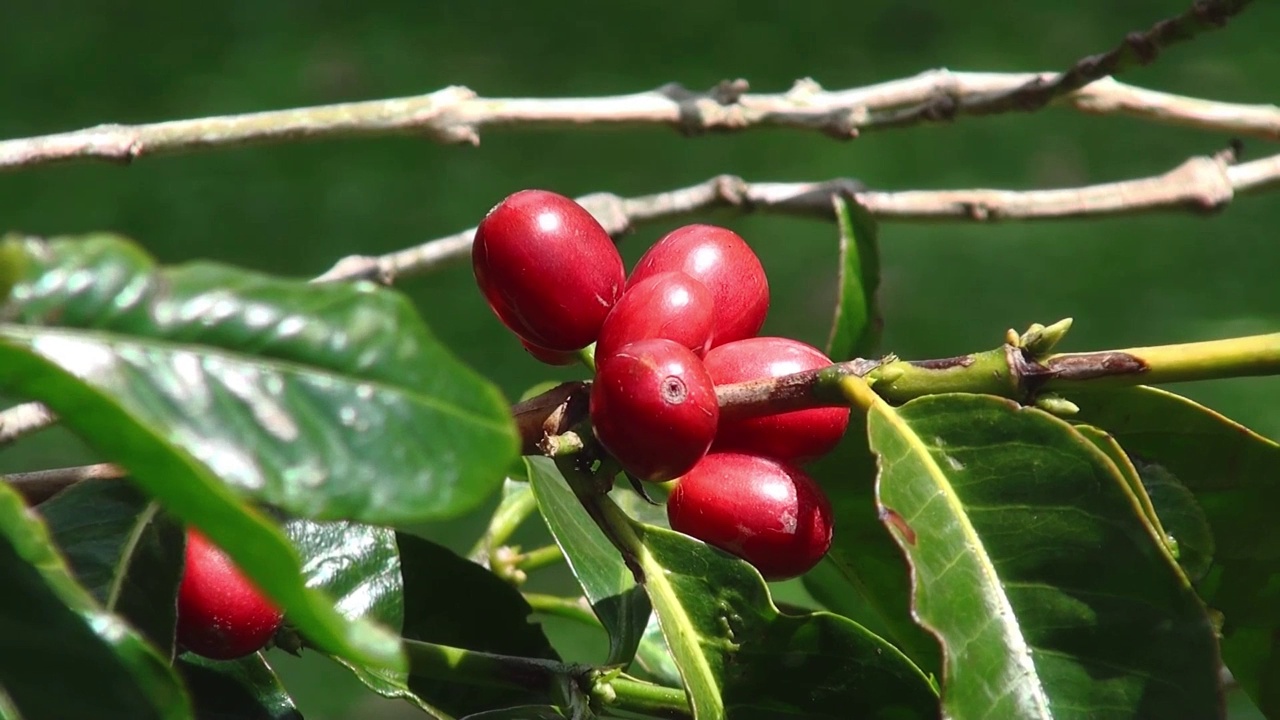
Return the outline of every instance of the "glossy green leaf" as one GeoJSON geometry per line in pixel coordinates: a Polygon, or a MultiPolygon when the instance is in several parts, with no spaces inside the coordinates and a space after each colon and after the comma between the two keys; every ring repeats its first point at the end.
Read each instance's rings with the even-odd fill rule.
{"type": "MultiPolygon", "coordinates": [[[[517,457],[518,441],[509,408],[495,387],[461,363],[433,337],[404,295],[369,283],[307,283],[205,262],[160,268],[134,245],[111,235],[46,241],[9,238],[0,254],[18,280],[0,311],[0,340],[68,371],[116,406],[119,417],[109,422],[90,416],[68,424],[87,441],[131,469],[137,459],[114,444],[116,426],[125,422],[149,433],[170,452],[183,451],[242,495],[312,519],[348,519],[380,524],[406,524],[456,516],[475,508],[501,484],[505,470],[517,457]]],[[[6,388],[30,396],[21,381],[6,388]]]]}
{"type": "Polygon", "coordinates": [[[943,696],[946,713],[954,717],[1085,718],[1221,717],[1218,649],[1208,614],[1144,517],[1127,483],[1106,455],[1066,423],[1046,413],[991,396],[953,394],[924,397],[896,409],[878,400],[869,412],[869,438],[882,463],[877,492],[888,524],[913,563],[915,613],[943,641],[945,662],[943,696]]]}
{"type": "MultiPolygon", "coordinates": [[[[461,557],[446,548],[416,536],[401,533],[396,535],[400,567],[394,575],[385,572],[376,585],[394,584],[403,602],[403,636],[407,639],[496,654],[554,660],[559,659],[539,625],[529,621],[532,609],[517,590],[484,568],[461,557]]],[[[415,675],[411,666],[408,673],[379,672],[344,662],[366,686],[385,696],[404,699],[437,716],[447,713],[457,715],[547,700],[529,693],[439,681],[433,678],[415,675]]]]}
{"type": "Polygon", "coordinates": [[[853,199],[835,195],[833,200],[837,216],[840,247],[840,262],[837,288],[838,296],[831,330],[826,349],[827,355],[837,361],[860,357],[869,357],[876,352],[881,336],[883,323],[878,306],[878,291],[880,276],[877,224],[873,216],[853,199]]]}
{"type": "Polygon", "coordinates": [[[399,630],[403,624],[403,598],[399,547],[393,529],[345,521],[323,522],[296,519],[285,522],[284,531],[302,558],[302,575],[307,587],[321,589],[333,598],[337,609],[345,618],[373,620],[393,630],[399,630]]]}
{"type": "Polygon", "coordinates": [[[140,634],[117,616],[103,610],[88,592],[77,584],[41,521],[8,486],[0,483],[0,635],[4,645],[0,657],[0,682],[11,702],[28,720],[63,720],[69,718],[191,719],[191,704],[167,658],[147,643],[140,634]]]}
{"type": "Polygon", "coordinates": [[[40,505],[39,510],[54,540],[79,583],[89,590],[106,610],[121,615],[167,656],[173,657],[177,590],[181,579],[184,560],[185,536],[181,525],[161,510],[159,506],[130,483],[120,480],[87,480],[71,486],[40,505]]]}
{"type": "Polygon", "coordinates": [[[289,622],[303,632],[314,645],[365,664],[400,669],[406,665],[397,637],[366,621],[347,621],[334,609],[332,599],[303,585],[299,557],[275,523],[237,498],[205,465],[179,449],[158,440],[153,428],[134,423],[113,399],[36,356],[0,341],[0,366],[7,367],[1,381],[49,404],[61,417],[62,424],[80,432],[90,444],[101,443],[100,451],[110,452],[131,470],[131,480],[148,495],[157,499],[173,514],[198,526],[212,542],[228,553],[247,576],[287,614],[289,622]]]}
{"type": "Polygon", "coordinates": [[[258,653],[232,661],[213,661],[188,653],[176,662],[176,666],[181,673],[196,709],[196,720],[303,720],[292,699],[262,655],[258,653]]]}
{"type": "Polygon", "coordinates": [[[1177,559],[1190,580],[1195,583],[1204,578],[1212,565],[1215,552],[1215,543],[1208,519],[1191,491],[1164,467],[1155,463],[1136,461],[1135,466],[1145,490],[1161,520],[1163,529],[1168,533],[1175,546],[1177,559]]]}
{"type": "Polygon", "coordinates": [[[1070,399],[1080,407],[1079,419],[1110,431],[1137,462],[1158,463],[1191,492],[1210,527],[1213,551],[1211,568],[1196,586],[1206,603],[1223,614],[1222,656],[1234,677],[1268,716],[1280,717],[1280,526],[1274,519],[1280,503],[1280,445],[1205,407],[1168,391],[1147,387],[1137,387],[1071,394],[1070,399]]]}
{"type": "Polygon", "coordinates": [[[875,494],[876,463],[867,443],[865,415],[854,412],[845,436],[833,452],[811,464],[809,471],[824,489],[832,503],[835,530],[832,545],[826,557],[802,579],[807,591],[826,608],[853,620],[892,643],[925,672],[935,677],[941,673],[941,653],[937,639],[917,624],[911,613],[910,569],[906,557],[879,518],[875,494]]]}
{"type": "Polygon", "coordinates": [[[597,525],[587,513],[552,461],[546,458],[532,457],[526,459],[530,481],[542,515],[597,616],[608,633],[610,641],[608,663],[626,665],[634,657],[650,615],[651,607],[645,592],[635,581],[634,575],[597,525]]]}
{"type": "Polygon", "coordinates": [[[1161,522],[1160,518],[1146,491],[1146,487],[1131,459],[1112,435],[1098,428],[1087,425],[1076,425],[1075,429],[1107,456],[1130,490],[1144,518],[1160,538],[1166,539],[1166,545],[1170,545],[1171,541],[1161,522]]]}
{"type": "Polygon", "coordinates": [[[644,572],[645,585],[692,702],[696,720],[779,720],[790,718],[844,720],[867,717],[937,718],[939,701],[924,674],[890,644],[846,618],[827,612],[793,615],[781,614],[770,598],[767,585],[756,570],[740,560],[693,539],[669,530],[635,524],[631,526],[643,545],[638,560],[644,572]]]}

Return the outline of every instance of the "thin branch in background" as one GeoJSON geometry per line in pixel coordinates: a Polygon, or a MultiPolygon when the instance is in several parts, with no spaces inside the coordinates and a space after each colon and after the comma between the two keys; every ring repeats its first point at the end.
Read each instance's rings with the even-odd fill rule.
{"type": "Polygon", "coordinates": [[[1081,89],[1098,80],[1116,75],[1132,67],[1146,65],[1155,60],[1163,50],[1175,44],[1191,40],[1205,32],[1223,27],[1229,19],[1243,10],[1253,0],[1197,0],[1189,10],[1176,17],[1159,21],[1146,31],[1129,33],[1120,44],[1107,52],[1082,58],[1066,71],[1049,79],[1043,78],[1032,79],[1013,89],[968,94],[962,97],[940,94],[915,106],[883,114],[876,123],[883,127],[904,127],[928,121],[950,120],[958,116],[975,116],[1040,110],[1055,100],[1081,89]]]}
{"type": "Polygon", "coordinates": [[[1200,0],[1185,14],[1160,22],[1144,33],[1132,33],[1113,51],[1079,60],[1066,73],[951,73],[943,69],[861,88],[829,92],[810,79],[799,80],[787,93],[751,95],[746,80],[725,81],[706,92],[694,92],[675,82],[648,92],[592,98],[483,98],[467,87],[451,86],[426,95],[135,125],[107,124],[75,131],[0,142],[0,171],[85,159],[128,163],[137,158],[212,148],[354,136],[413,134],[444,143],[478,143],[485,127],[553,127],[666,125],[688,135],[771,127],[817,131],[843,140],[867,131],[951,120],[958,116],[1037,110],[1056,101],[1093,114],[1128,114],[1146,119],[1274,140],[1280,138],[1280,108],[1218,103],[1125,86],[1108,77],[1134,65],[1148,63],[1164,48],[1220,26],[1246,6],[1250,0],[1200,0]]]}
{"type": "MultiPolygon", "coordinates": [[[[645,223],[671,219],[720,208],[834,220],[830,197],[837,194],[854,199],[881,221],[964,221],[1037,220],[1107,216],[1173,210],[1211,213],[1230,203],[1237,193],[1259,191],[1280,185],[1280,154],[1242,164],[1232,164],[1233,155],[1228,151],[1214,156],[1193,157],[1163,175],[1073,188],[1022,191],[989,189],[970,189],[931,191],[872,191],[854,179],[798,183],[752,183],[733,175],[721,175],[685,188],[627,199],[610,193],[595,193],[576,198],[616,238],[645,223]]],[[[378,257],[350,256],[316,279],[323,281],[413,276],[425,273],[462,259],[469,253],[475,229],[470,229],[378,257]]]]}
{"type": "Polygon", "coordinates": [[[53,425],[57,421],[56,416],[41,403],[31,402],[12,407],[0,413],[0,448],[22,437],[53,425]]]}
{"type": "Polygon", "coordinates": [[[2,476],[6,484],[15,489],[32,505],[40,503],[64,489],[82,481],[94,479],[118,479],[128,476],[124,469],[116,465],[108,463],[61,468],[19,473],[12,473],[2,476]]]}

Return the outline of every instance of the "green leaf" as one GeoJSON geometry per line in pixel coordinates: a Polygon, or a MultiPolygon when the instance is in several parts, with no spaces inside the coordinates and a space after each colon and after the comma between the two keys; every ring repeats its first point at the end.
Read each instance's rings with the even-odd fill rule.
{"type": "Polygon", "coordinates": [[[258,653],[232,661],[213,661],[188,653],[176,663],[195,704],[197,720],[303,720],[294,702],[262,655],[258,653]]]}
{"type": "MultiPolygon", "coordinates": [[[[1275,580],[1280,574],[1280,525],[1275,522],[1276,507],[1280,507],[1280,445],[1211,410],[1179,395],[1148,386],[1072,393],[1069,398],[1080,407],[1079,419],[1107,429],[1138,462],[1159,464],[1192,493],[1211,530],[1212,566],[1196,587],[1206,603],[1223,614],[1222,655],[1233,676],[1268,717],[1280,716],[1280,585],[1275,580]]],[[[1168,528],[1182,546],[1170,519],[1168,528]]]]}
{"type": "Polygon", "coordinates": [[[1213,628],[1203,607],[1143,516],[1129,486],[1108,457],[1066,423],[1046,413],[991,396],[951,394],[923,397],[896,409],[876,400],[869,411],[869,436],[882,464],[877,492],[889,527],[912,561],[915,613],[943,640],[945,663],[944,710],[952,717],[1080,718],[1221,717],[1223,700],[1218,681],[1218,655],[1213,628]]]}
{"type": "Polygon", "coordinates": [[[634,657],[650,615],[651,607],[643,588],[636,583],[634,575],[605,535],[587,513],[553,462],[549,458],[529,457],[526,461],[530,480],[541,514],[609,637],[610,647],[607,663],[625,665],[634,657]]]}
{"type": "Polygon", "coordinates": [[[1076,425],[1075,429],[1087,440],[1094,444],[1113,464],[1116,470],[1128,486],[1133,497],[1137,503],[1143,517],[1153,529],[1158,537],[1165,539],[1167,544],[1168,536],[1146,490],[1144,483],[1131,459],[1111,434],[1090,425],[1076,425]]]}
{"type": "MultiPolygon", "coordinates": [[[[403,635],[406,639],[495,654],[555,660],[559,659],[539,625],[528,621],[533,611],[518,591],[486,569],[437,544],[412,535],[398,533],[395,538],[399,553],[399,568],[394,572],[382,571],[368,584],[383,588],[394,587],[403,604],[403,635]]],[[[411,665],[409,673],[387,673],[344,662],[364,684],[383,696],[404,699],[434,715],[463,714],[547,699],[528,693],[440,681],[415,674],[411,665]]]]}
{"type": "MultiPolygon", "coordinates": [[[[517,590],[484,568],[439,545],[415,536],[400,534],[398,538],[403,566],[405,606],[404,638],[469,650],[512,656],[559,660],[540,624],[529,622],[533,610],[517,590]]],[[[462,714],[546,699],[528,693],[448,684],[411,676],[408,684],[415,692],[453,714],[462,714]]]]}
{"type": "Polygon", "coordinates": [[[198,526],[279,607],[285,610],[289,620],[316,646],[366,664],[401,669],[406,663],[397,637],[368,622],[344,620],[323,593],[307,589],[300,578],[301,568],[299,558],[279,528],[267,516],[243,503],[202,464],[184,452],[158,440],[155,428],[133,423],[113,400],[37,357],[0,342],[0,363],[8,371],[0,378],[49,404],[61,417],[62,423],[103,444],[99,451],[112,451],[131,472],[131,480],[144,492],[157,499],[175,515],[198,526]]]}
{"type": "Polygon", "coordinates": [[[400,630],[404,616],[400,558],[395,530],[346,521],[320,523],[303,519],[294,519],[285,523],[284,531],[303,560],[302,575],[307,587],[322,590],[335,600],[336,609],[346,618],[372,620],[395,630],[400,630]]]}
{"type": "Polygon", "coordinates": [[[4,649],[0,656],[0,682],[11,702],[28,720],[91,718],[181,719],[193,717],[190,702],[167,660],[120,618],[101,609],[91,595],[76,583],[43,524],[8,486],[0,483],[0,578],[4,578],[0,599],[0,633],[4,649]]]}
{"type": "Polygon", "coordinates": [[[77,580],[108,610],[124,617],[168,657],[173,657],[177,591],[184,566],[185,535],[182,526],[161,510],[158,505],[128,482],[120,480],[87,480],[67,488],[39,506],[39,511],[77,580]]]}
{"type": "Polygon", "coordinates": [[[877,222],[872,215],[854,199],[837,196],[833,198],[838,224],[840,248],[840,261],[838,281],[838,297],[825,354],[837,361],[860,357],[868,357],[875,353],[880,341],[883,323],[878,306],[878,291],[880,276],[877,222]]]}
{"type": "Polygon", "coordinates": [[[810,465],[809,471],[825,490],[832,503],[834,532],[832,545],[826,557],[802,579],[810,594],[826,608],[851,619],[892,643],[926,673],[936,677],[941,671],[941,654],[938,640],[916,623],[911,610],[910,569],[905,555],[879,518],[875,493],[876,461],[868,446],[865,415],[854,411],[844,438],[834,451],[810,465]]]}
{"type": "Polygon", "coordinates": [[[1212,565],[1215,552],[1215,543],[1209,521],[1192,492],[1165,468],[1155,463],[1136,461],[1135,466],[1148,496],[1176,548],[1176,558],[1191,582],[1197,582],[1204,578],[1212,565]]]}
{"type": "Polygon", "coordinates": [[[797,718],[841,720],[866,717],[937,718],[938,700],[925,675],[893,646],[844,617],[826,612],[797,615],[781,614],[771,600],[766,583],[750,565],[701,542],[667,529],[631,524],[642,545],[637,559],[644,571],[646,588],[690,695],[696,720],[775,720],[797,718]]]}
{"type": "MultiPolygon", "coordinates": [[[[75,418],[76,398],[61,398],[63,420],[93,446],[133,471],[140,458],[114,443],[118,426],[126,423],[155,436],[149,444],[189,455],[242,495],[315,520],[347,519],[379,524],[408,524],[457,516],[478,507],[502,482],[505,469],[517,458],[518,440],[509,408],[496,388],[457,360],[432,335],[403,295],[370,283],[307,283],[205,262],[160,268],[133,244],[111,235],[66,239],[7,239],[2,255],[19,276],[7,304],[0,306],[0,340],[62,368],[118,408],[109,421],[92,416],[75,418]]],[[[45,402],[56,399],[33,393],[37,379],[27,376],[6,384],[6,389],[45,402]]]]}

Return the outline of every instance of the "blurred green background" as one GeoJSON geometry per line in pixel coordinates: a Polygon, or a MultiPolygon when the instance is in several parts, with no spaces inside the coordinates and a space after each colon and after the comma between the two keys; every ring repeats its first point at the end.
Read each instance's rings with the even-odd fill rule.
{"type": "MultiPolygon", "coordinates": [[[[696,89],[741,76],[758,92],[785,91],[797,78],[811,77],[832,89],[864,85],[938,68],[981,71],[1050,71],[1112,46],[1126,33],[1187,9],[1187,0],[949,3],[909,0],[851,3],[685,2],[681,3],[311,2],[178,3],[143,0],[106,5],[74,0],[0,1],[0,139],[48,133],[108,122],[132,123],[416,94],[459,83],[487,96],[561,96],[629,93],[676,81],[696,89]]],[[[524,187],[542,187],[573,195],[602,190],[637,195],[687,185],[722,172],[770,182],[855,177],[878,189],[1061,187],[1154,174],[1227,145],[1227,136],[1054,110],[872,134],[843,144],[813,133],[778,130],[685,139],[668,129],[488,130],[480,147],[444,147],[413,137],[343,140],[144,159],[129,167],[89,163],[0,174],[0,229],[47,234],[110,230],[133,236],[166,262],[212,258],[273,272],[312,277],[347,253],[383,253],[472,226],[502,197],[524,187]]],[[[1065,348],[1079,350],[1177,342],[1273,331],[1279,327],[1280,204],[1274,194],[1241,198],[1213,218],[1174,214],[1108,220],[996,225],[894,224],[883,226],[885,350],[918,359],[993,347],[1006,328],[1075,317],[1065,348]]],[[[1123,76],[1141,86],[1228,101],[1275,104],[1280,5],[1258,2],[1229,28],[1168,51],[1157,63],[1123,76]]],[[[822,344],[834,295],[835,227],[818,221],[721,213],[698,218],[734,227],[756,247],[770,276],[774,303],[765,331],[822,344]]],[[[514,398],[535,382],[575,374],[543,367],[525,355],[484,306],[465,262],[439,273],[402,283],[441,338],[514,398]]],[[[308,718],[416,716],[407,705],[368,697],[340,669],[271,653],[308,718]]],[[[1280,378],[1223,381],[1180,388],[1271,437],[1280,438],[1280,378]]],[[[0,473],[94,460],[56,429],[0,453],[0,473]]],[[[583,660],[602,655],[604,639],[551,624],[559,647],[583,660]]],[[[484,521],[479,517],[421,531],[462,551],[474,540],[484,521]]],[[[628,263],[675,223],[644,227],[622,244],[628,263]]],[[[555,571],[533,588],[566,591],[572,579],[555,571]]],[[[1245,143],[1245,160],[1274,152],[1263,141],[1245,143]]],[[[782,597],[804,600],[794,584],[780,589],[782,597]]],[[[534,528],[520,538],[531,545],[544,541],[534,528]]]]}

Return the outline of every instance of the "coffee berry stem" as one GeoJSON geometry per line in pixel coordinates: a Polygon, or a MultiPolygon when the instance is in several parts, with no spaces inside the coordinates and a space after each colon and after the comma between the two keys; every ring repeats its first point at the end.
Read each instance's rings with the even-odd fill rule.
{"type": "Polygon", "coordinates": [[[568,664],[556,661],[495,654],[406,639],[403,645],[411,665],[410,676],[483,687],[494,687],[532,691],[539,694],[554,694],[558,688],[571,688],[587,698],[593,706],[607,707],[618,713],[655,714],[661,717],[683,720],[692,718],[684,692],[625,677],[594,667],[568,664]]]}

